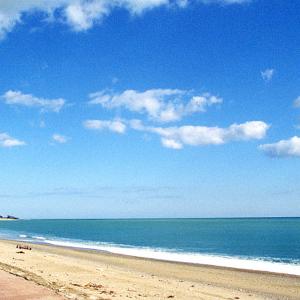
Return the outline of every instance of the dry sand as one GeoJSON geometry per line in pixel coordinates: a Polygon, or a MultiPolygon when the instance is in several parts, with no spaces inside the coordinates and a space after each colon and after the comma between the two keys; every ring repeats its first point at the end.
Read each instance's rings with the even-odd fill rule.
{"type": "Polygon", "coordinates": [[[229,269],[216,267],[166,262],[110,254],[93,251],[71,249],[44,245],[31,245],[32,250],[23,250],[24,253],[17,253],[16,242],[8,241],[0,241],[0,269],[6,271],[53,290],[56,293],[68,299],[182,299],[186,300],[201,299],[213,300],[220,299],[300,299],[300,277],[285,275],[229,269]]]}
{"type": "Polygon", "coordinates": [[[12,275],[2,271],[0,271],[0,299],[11,300],[25,300],[23,299],[30,300],[63,300],[63,297],[58,296],[52,291],[41,286],[36,285],[34,282],[27,281],[23,278],[12,275]]]}

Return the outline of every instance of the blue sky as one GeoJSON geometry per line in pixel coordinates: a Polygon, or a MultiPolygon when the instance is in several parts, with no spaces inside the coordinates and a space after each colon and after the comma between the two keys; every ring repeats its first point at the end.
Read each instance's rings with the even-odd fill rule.
{"type": "Polygon", "coordinates": [[[299,1],[243,0],[177,0],[113,0],[56,0],[51,2],[42,0],[15,1],[9,0],[0,2],[0,58],[1,62],[0,83],[0,212],[30,218],[177,217],[284,216],[299,216],[300,142],[300,55],[300,5],[299,1]]]}

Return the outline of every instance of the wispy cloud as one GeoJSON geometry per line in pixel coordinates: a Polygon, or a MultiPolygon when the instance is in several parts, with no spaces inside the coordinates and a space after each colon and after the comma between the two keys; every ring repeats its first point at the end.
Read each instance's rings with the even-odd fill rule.
{"type": "Polygon", "coordinates": [[[48,111],[59,112],[63,107],[66,103],[66,100],[62,98],[52,99],[47,99],[34,96],[31,94],[25,94],[20,91],[16,91],[10,90],[3,94],[2,97],[7,105],[16,105],[30,107],[37,107],[41,109],[43,111],[48,111]]]}
{"type": "Polygon", "coordinates": [[[87,120],[83,122],[83,126],[87,129],[94,130],[98,130],[100,131],[106,129],[111,131],[117,133],[121,134],[125,132],[127,127],[125,123],[120,120],[106,121],[108,120],[87,120]]]}
{"type": "MultiPolygon", "coordinates": [[[[22,24],[25,15],[32,14],[36,12],[42,12],[45,19],[51,22],[61,22],[66,24],[75,31],[85,31],[102,22],[103,18],[108,16],[115,9],[124,9],[133,15],[140,15],[146,11],[159,7],[176,6],[180,8],[187,7],[193,0],[53,0],[49,1],[45,0],[0,0],[0,38],[4,38],[6,34],[12,30],[18,24],[22,24]]],[[[215,3],[223,5],[240,4],[251,2],[247,0],[198,0],[199,3],[208,4],[215,3]]]]}
{"type": "Polygon", "coordinates": [[[109,92],[107,91],[102,91],[90,94],[90,104],[98,104],[107,109],[125,108],[129,111],[148,115],[149,119],[162,122],[178,121],[187,115],[199,112],[205,112],[208,107],[222,103],[224,99],[209,93],[204,93],[200,95],[194,95],[189,91],[177,89],[151,89],[141,92],[134,90],[126,90],[120,93],[109,92]]]}
{"type": "Polygon", "coordinates": [[[294,100],[293,105],[295,108],[300,108],[300,96],[298,97],[294,100]]]}
{"type": "Polygon", "coordinates": [[[68,142],[70,138],[60,134],[53,134],[52,136],[52,140],[57,143],[63,144],[68,142]]]}
{"type": "Polygon", "coordinates": [[[300,157],[300,137],[295,136],[287,140],[281,140],[278,142],[270,144],[264,144],[259,146],[259,149],[263,151],[266,155],[273,157],[300,157]]]}
{"type": "Polygon", "coordinates": [[[22,146],[26,144],[25,142],[12,137],[6,133],[0,133],[0,147],[5,148],[9,148],[18,146],[22,146]]]}
{"type": "Polygon", "coordinates": [[[275,73],[275,70],[273,69],[267,69],[263,71],[261,71],[261,76],[263,80],[267,82],[271,81],[275,73]]]}

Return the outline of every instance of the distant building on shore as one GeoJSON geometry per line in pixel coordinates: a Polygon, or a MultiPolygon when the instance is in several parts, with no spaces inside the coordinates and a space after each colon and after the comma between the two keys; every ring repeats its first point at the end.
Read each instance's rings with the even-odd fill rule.
{"type": "Polygon", "coordinates": [[[2,217],[4,216],[0,215],[0,219],[8,219],[15,220],[19,219],[19,218],[9,215],[6,216],[8,217],[2,217]]]}

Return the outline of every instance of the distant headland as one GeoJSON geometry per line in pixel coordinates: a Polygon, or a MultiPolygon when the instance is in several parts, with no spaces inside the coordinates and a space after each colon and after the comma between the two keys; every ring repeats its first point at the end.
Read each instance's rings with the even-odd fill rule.
{"type": "Polygon", "coordinates": [[[9,215],[8,215],[5,217],[0,215],[0,221],[7,220],[18,220],[19,218],[9,215]]]}

